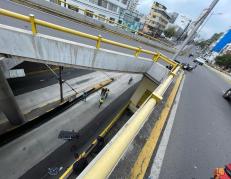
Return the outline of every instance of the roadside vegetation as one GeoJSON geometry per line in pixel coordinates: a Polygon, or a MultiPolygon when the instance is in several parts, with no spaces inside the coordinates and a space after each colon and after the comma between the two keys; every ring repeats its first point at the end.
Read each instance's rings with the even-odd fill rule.
{"type": "Polygon", "coordinates": [[[217,65],[223,68],[224,69],[230,69],[231,71],[231,54],[228,54],[224,55],[216,57],[215,61],[217,65]]]}

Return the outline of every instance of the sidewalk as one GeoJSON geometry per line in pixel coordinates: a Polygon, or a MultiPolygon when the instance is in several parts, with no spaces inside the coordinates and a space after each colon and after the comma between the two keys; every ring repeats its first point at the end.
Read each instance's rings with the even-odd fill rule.
{"type": "Polygon", "coordinates": [[[98,107],[99,93],[95,93],[87,98],[87,102],[81,102],[75,105],[46,123],[30,132],[20,137],[0,148],[0,172],[4,175],[3,178],[17,178],[27,171],[29,169],[42,160],[60,146],[64,144],[64,141],[58,139],[57,136],[61,130],[73,130],[78,131],[91,122],[94,117],[102,111],[117,98],[127,90],[132,85],[128,85],[128,81],[131,76],[133,76],[134,82],[133,84],[141,80],[141,75],[132,74],[124,74],[114,82],[109,85],[110,92],[109,96],[105,102],[100,109],[98,107]]]}
{"type": "Polygon", "coordinates": [[[213,68],[215,67],[210,67],[212,66],[206,64],[205,66],[211,70],[215,72],[219,75],[226,81],[230,84],[231,84],[231,75],[229,75],[226,73],[220,71],[220,70],[213,68]]]}

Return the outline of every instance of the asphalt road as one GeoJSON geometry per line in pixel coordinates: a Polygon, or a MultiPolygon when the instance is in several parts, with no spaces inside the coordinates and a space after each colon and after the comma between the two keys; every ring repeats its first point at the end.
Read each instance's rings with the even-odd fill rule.
{"type": "MultiPolygon", "coordinates": [[[[35,90],[59,83],[55,75],[50,71],[48,69],[44,64],[26,62],[23,62],[23,63],[19,65],[20,67],[18,68],[22,68],[26,70],[25,71],[29,70],[32,72],[26,73],[26,77],[15,78],[13,79],[8,79],[8,82],[15,96],[35,90]],[[36,70],[35,67],[32,66],[36,66],[36,70]]],[[[65,68],[62,72],[62,76],[63,80],[68,80],[74,78],[91,73],[93,71],[82,69],[69,68],[65,68]]],[[[58,67],[53,67],[55,70],[56,74],[60,74],[59,73],[58,67]]]]}
{"type": "MultiPolygon", "coordinates": [[[[22,176],[19,178],[24,179],[30,179],[32,178],[37,179],[44,178],[42,179],[49,178],[58,178],[58,176],[52,176],[48,174],[48,168],[55,167],[63,167],[63,171],[59,173],[61,175],[67,167],[69,167],[74,161],[74,152],[80,153],[85,150],[91,144],[90,142],[98,136],[98,135],[110,122],[129,100],[132,95],[137,88],[137,84],[134,84],[125,92],[114,101],[100,113],[92,119],[91,123],[79,131],[80,138],[76,141],[71,142],[67,142],[63,145],[57,149],[47,157],[29,170],[22,176]]],[[[125,113],[126,116],[123,117],[123,119],[129,119],[130,115],[125,113]]],[[[56,139],[59,140],[61,139],[56,139]]]]}
{"type": "MultiPolygon", "coordinates": [[[[30,14],[34,14],[36,18],[60,25],[71,28],[76,30],[94,35],[102,35],[102,37],[119,42],[127,44],[134,46],[141,47],[145,49],[155,51],[159,51],[168,56],[169,56],[173,55],[165,51],[159,50],[152,47],[136,41],[134,40],[125,38],[109,32],[99,30],[89,26],[71,21],[49,14],[33,9],[12,2],[8,0],[1,0],[0,3],[0,7],[4,9],[10,10],[14,12],[20,13],[26,15],[30,14]]],[[[94,41],[79,37],[60,32],[42,27],[38,26],[38,32],[45,34],[70,40],[90,45],[95,46],[96,42],[94,41]]],[[[0,16],[0,24],[3,24],[7,25],[21,28],[29,30],[31,30],[31,27],[29,23],[27,23],[11,18],[3,16],[0,16]]],[[[105,44],[102,44],[102,48],[107,48],[111,50],[114,50],[127,53],[134,54],[134,52],[129,50],[109,45],[105,44]]]]}
{"type": "Polygon", "coordinates": [[[214,168],[218,167],[222,167],[226,164],[231,162],[231,146],[230,142],[231,130],[231,104],[224,100],[222,96],[223,92],[231,86],[222,78],[216,73],[203,66],[204,67],[198,66],[196,70],[191,73],[186,73],[186,77],[182,92],[173,127],[161,169],[160,179],[204,179],[212,177],[214,168]]]}

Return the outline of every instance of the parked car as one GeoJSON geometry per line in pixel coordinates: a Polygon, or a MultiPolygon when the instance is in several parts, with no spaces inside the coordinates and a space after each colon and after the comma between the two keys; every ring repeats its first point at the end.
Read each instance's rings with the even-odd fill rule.
{"type": "Polygon", "coordinates": [[[227,90],[223,95],[224,98],[228,100],[231,100],[231,88],[227,90]]]}
{"type": "Polygon", "coordinates": [[[226,165],[224,168],[217,168],[214,170],[214,174],[213,179],[230,179],[231,177],[231,164],[226,165]]]}
{"type": "Polygon", "coordinates": [[[205,60],[203,58],[199,57],[195,59],[192,61],[200,65],[204,65],[205,64],[205,60]]]}

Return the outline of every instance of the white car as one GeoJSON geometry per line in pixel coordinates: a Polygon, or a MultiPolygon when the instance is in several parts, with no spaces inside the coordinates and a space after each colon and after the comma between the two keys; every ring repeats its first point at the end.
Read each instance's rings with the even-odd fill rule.
{"type": "Polygon", "coordinates": [[[205,60],[203,58],[199,57],[195,59],[194,58],[193,62],[198,63],[200,65],[204,65],[205,64],[205,60]]]}

